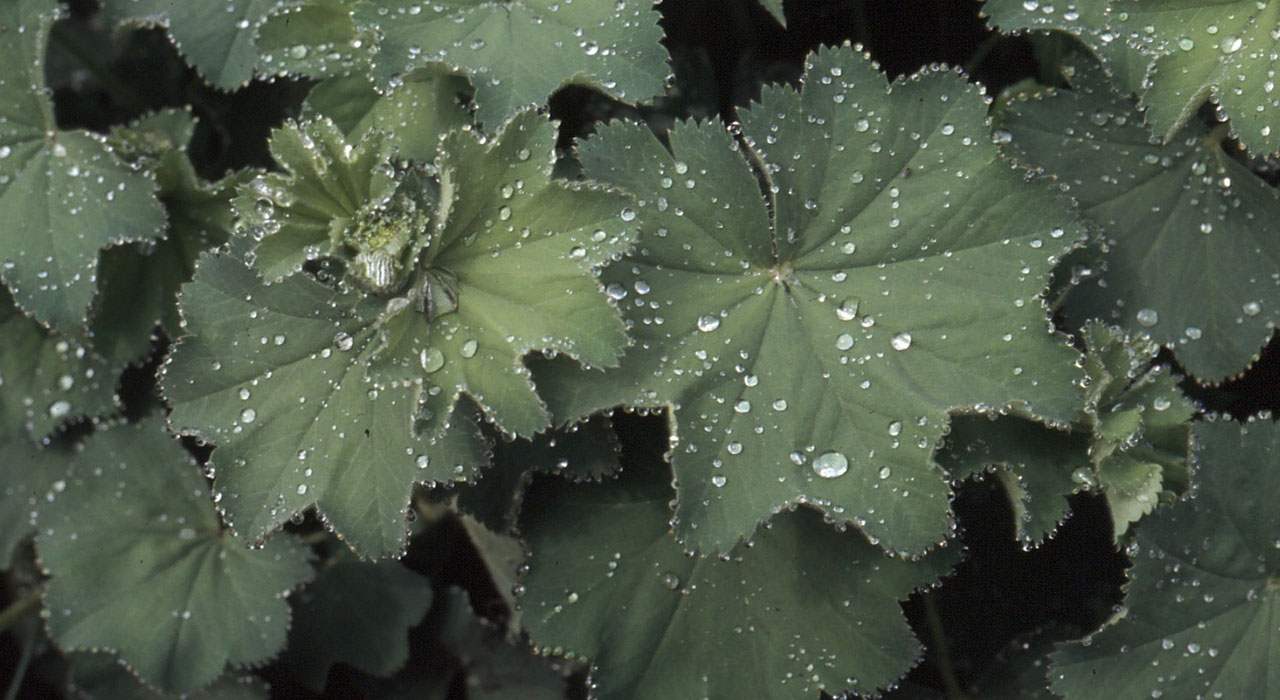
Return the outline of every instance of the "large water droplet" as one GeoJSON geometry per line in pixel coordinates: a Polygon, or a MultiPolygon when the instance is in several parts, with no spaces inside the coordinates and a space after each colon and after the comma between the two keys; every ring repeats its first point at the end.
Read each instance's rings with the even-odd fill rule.
{"type": "Polygon", "coordinates": [[[1156,325],[1159,319],[1158,312],[1153,309],[1145,308],[1139,310],[1135,315],[1138,324],[1148,328],[1156,325]]]}
{"type": "Polygon", "coordinates": [[[428,348],[421,351],[419,357],[421,365],[427,373],[432,373],[441,369],[446,361],[443,354],[438,348],[428,348]]]}
{"type": "Polygon", "coordinates": [[[252,408],[245,408],[240,414],[240,421],[246,424],[253,423],[256,419],[256,411],[252,408]]]}
{"type": "Polygon", "coordinates": [[[903,332],[895,335],[891,338],[890,344],[893,349],[899,351],[904,351],[911,347],[912,341],[911,333],[903,332]]]}
{"type": "Polygon", "coordinates": [[[717,329],[720,325],[720,320],[716,315],[710,314],[700,316],[697,322],[697,328],[703,332],[711,332],[717,329]]]}
{"type": "Polygon", "coordinates": [[[830,451],[823,454],[813,460],[812,467],[814,472],[819,476],[823,478],[836,478],[846,473],[849,466],[847,457],[840,452],[830,451]]]}
{"type": "Polygon", "coordinates": [[[473,340],[468,340],[461,345],[460,353],[463,358],[471,358],[476,355],[478,348],[478,344],[476,340],[472,339],[473,340]]]}

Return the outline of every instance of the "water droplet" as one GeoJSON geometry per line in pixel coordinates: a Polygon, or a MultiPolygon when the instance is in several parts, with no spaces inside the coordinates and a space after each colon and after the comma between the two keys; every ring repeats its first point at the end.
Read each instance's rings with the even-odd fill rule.
{"type": "Polygon", "coordinates": [[[421,454],[416,457],[415,462],[417,468],[422,469],[426,469],[429,465],[429,456],[425,454],[421,454]]]}
{"type": "Polygon", "coordinates": [[[307,491],[307,486],[304,484],[300,484],[295,491],[299,495],[305,495],[307,491]]]}
{"type": "Polygon", "coordinates": [[[784,399],[779,398],[772,402],[772,408],[776,411],[785,411],[788,406],[788,402],[784,399]]]}
{"type": "Polygon", "coordinates": [[[836,338],[836,346],[837,350],[844,351],[849,350],[855,343],[854,337],[848,333],[843,333],[836,338]]]}
{"type": "Polygon", "coordinates": [[[678,575],[668,572],[663,574],[662,581],[665,587],[673,591],[679,588],[680,583],[678,575]]]}
{"type": "Polygon", "coordinates": [[[478,344],[476,340],[472,339],[464,342],[460,349],[460,353],[463,358],[471,358],[476,355],[478,348],[478,344]]]}
{"type": "Polygon", "coordinates": [[[1181,37],[1177,43],[1179,48],[1185,51],[1190,51],[1194,49],[1195,45],[1194,41],[1188,37],[1181,37]]]}
{"type": "Polygon", "coordinates": [[[814,460],[812,466],[813,470],[819,477],[826,478],[836,478],[845,474],[848,470],[848,460],[846,456],[839,452],[831,451],[822,454],[814,460]]]}
{"type": "Polygon", "coordinates": [[[890,343],[892,348],[897,351],[904,351],[910,348],[912,341],[912,336],[906,332],[896,334],[892,337],[890,343]]]}
{"type": "Polygon", "coordinates": [[[343,352],[350,351],[354,345],[354,339],[347,332],[339,332],[334,337],[334,345],[338,350],[343,352]]]}
{"type": "Polygon", "coordinates": [[[1242,307],[1242,313],[1246,316],[1252,317],[1258,315],[1261,311],[1261,304],[1257,301],[1251,301],[1246,303],[1242,307]]]}
{"type": "Polygon", "coordinates": [[[625,222],[629,222],[633,221],[636,217],[636,213],[633,209],[629,208],[625,208],[621,210],[620,215],[621,220],[625,222]]]}
{"type": "Polygon", "coordinates": [[[749,401],[745,399],[742,399],[735,403],[734,407],[734,411],[739,414],[745,414],[749,413],[751,409],[751,405],[749,401]]]}
{"type": "Polygon", "coordinates": [[[726,448],[727,452],[732,455],[737,455],[742,453],[743,447],[742,443],[735,441],[727,443],[726,448]]]}
{"type": "Polygon", "coordinates": [[[720,474],[715,474],[711,479],[712,484],[716,487],[719,488],[723,487],[726,483],[727,479],[724,475],[720,474]]]}
{"type": "Polygon", "coordinates": [[[438,348],[428,348],[421,351],[419,357],[421,365],[427,373],[432,373],[441,369],[445,363],[445,359],[443,354],[438,348]]]}
{"type": "Polygon", "coordinates": [[[882,466],[877,473],[878,478],[882,480],[888,479],[891,475],[891,468],[888,466],[882,466]]]}
{"type": "Polygon", "coordinates": [[[1173,404],[1169,398],[1162,396],[1160,396],[1153,399],[1152,404],[1153,408],[1157,411],[1163,411],[1168,409],[1173,404]]]}
{"type": "Polygon", "coordinates": [[[1136,312],[1135,317],[1138,324],[1144,327],[1150,328],[1157,324],[1159,319],[1158,313],[1155,309],[1144,308],[1136,312]]]}
{"type": "Polygon", "coordinates": [[[498,216],[500,220],[505,221],[509,220],[512,216],[512,209],[508,206],[504,205],[499,208],[498,212],[498,216]]]}
{"type": "Polygon", "coordinates": [[[888,435],[895,437],[901,434],[901,432],[903,425],[901,421],[892,421],[888,426],[888,435]]]}
{"type": "Polygon", "coordinates": [[[859,306],[858,300],[845,300],[840,303],[836,309],[837,318],[842,321],[850,321],[856,318],[859,306]]]}
{"type": "Polygon", "coordinates": [[[711,332],[716,330],[720,325],[720,320],[716,315],[710,314],[700,316],[697,322],[697,329],[703,332],[711,332]]]}
{"type": "Polygon", "coordinates": [[[49,408],[49,418],[60,418],[71,412],[71,401],[54,401],[52,405],[49,408]]]}
{"type": "Polygon", "coordinates": [[[854,130],[860,133],[868,131],[870,127],[870,124],[868,120],[864,118],[860,118],[854,121],[854,130]]]}
{"type": "Polygon", "coordinates": [[[253,423],[256,419],[256,411],[252,408],[245,408],[240,414],[240,421],[245,424],[253,423]]]}

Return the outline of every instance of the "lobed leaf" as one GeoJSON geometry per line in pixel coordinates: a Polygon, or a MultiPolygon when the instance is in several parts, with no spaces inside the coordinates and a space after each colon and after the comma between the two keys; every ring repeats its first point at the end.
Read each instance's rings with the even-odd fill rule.
{"type": "Polygon", "coordinates": [[[529,436],[549,426],[549,418],[519,358],[531,351],[560,352],[595,367],[615,363],[627,338],[593,274],[593,267],[625,250],[631,241],[624,194],[550,179],[555,133],[549,121],[529,111],[516,117],[490,142],[470,132],[454,132],[441,141],[437,184],[422,170],[387,174],[375,140],[353,149],[330,121],[310,123],[280,131],[272,146],[292,174],[259,180],[236,202],[241,215],[264,230],[254,252],[269,285],[229,254],[205,260],[181,300],[189,337],[178,344],[165,376],[165,393],[175,408],[170,420],[180,432],[200,435],[220,446],[214,456],[228,519],[255,540],[313,502],[358,552],[379,556],[403,547],[410,483],[469,479],[487,461],[474,429],[472,401],[503,431],[529,436]],[[360,255],[391,250],[399,278],[373,280],[360,255]],[[295,272],[307,258],[323,257],[339,266],[317,278],[295,272]],[[409,198],[416,210],[380,208],[413,186],[409,198]],[[404,239],[382,235],[387,229],[404,233],[404,239]]]}
{"type": "Polygon", "coordinates": [[[54,483],[39,511],[37,552],[50,577],[44,595],[49,636],[64,650],[112,650],[147,683],[169,692],[191,692],[209,685],[227,665],[244,666],[266,661],[283,647],[290,616],[284,595],[313,576],[307,549],[282,536],[253,551],[241,540],[223,531],[198,466],[157,422],[148,422],[98,432],[73,462],[69,477],[54,483]]]}
{"type": "Polygon", "coordinates": [[[931,457],[952,412],[1019,410],[1056,423],[1074,420],[1080,409],[1078,354],[1050,329],[1040,296],[1053,261],[1077,238],[1068,212],[1050,192],[1007,166],[990,143],[982,99],[954,75],[923,74],[883,87],[883,77],[867,59],[843,48],[810,56],[802,90],[765,88],[759,105],[743,114],[742,134],[753,150],[746,158],[732,136],[711,125],[679,124],[669,133],[670,152],[643,126],[609,124],[580,148],[586,174],[636,193],[644,228],[636,253],[602,273],[609,294],[618,301],[635,342],[619,369],[594,382],[562,366],[547,366],[537,379],[558,417],[569,418],[619,404],[672,407],[679,537],[692,549],[727,551],[773,513],[798,501],[817,504],[832,518],[853,523],[892,552],[921,552],[944,540],[950,528],[949,485],[931,457]],[[748,160],[757,158],[769,182],[770,202],[761,197],[748,160]]]}
{"type": "Polygon", "coordinates": [[[13,439],[36,439],[50,434],[60,426],[79,418],[108,416],[120,410],[115,391],[116,371],[80,339],[48,330],[18,310],[7,288],[0,284],[0,336],[5,340],[0,346],[0,435],[13,439]]]}
{"type": "Polygon", "coordinates": [[[668,532],[670,489],[665,469],[639,467],[604,485],[572,485],[558,478],[537,482],[527,501],[520,528],[533,555],[523,579],[522,618],[536,646],[545,654],[584,656],[592,661],[596,698],[724,697],[789,698],[848,688],[868,692],[893,682],[915,663],[920,651],[897,602],[947,569],[942,552],[919,562],[889,558],[857,532],[837,532],[808,507],[781,515],[752,539],[721,558],[689,556],[668,532]]]}
{"type": "Polygon", "coordinates": [[[42,323],[69,334],[81,329],[93,294],[99,249],[110,245],[155,238],[163,232],[166,214],[157,199],[155,179],[147,172],[136,172],[116,158],[101,136],[80,130],[58,131],[44,76],[45,51],[51,25],[59,17],[60,5],[54,0],[14,0],[0,5],[0,34],[12,38],[0,43],[0,222],[0,279],[9,287],[19,305],[42,323]]]}
{"type": "Polygon", "coordinates": [[[372,73],[381,87],[391,85],[413,69],[434,63],[468,76],[475,87],[479,121],[490,130],[527,106],[544,104],[552,92],[569,83],[594,87],[620,100],[635,103],[660,93],[669,73],[657,13],[650,0],[620,0],[616,2],[558,2],[554,0],[447,0],[429,3],[418,0],[364,0],[356,3],[353,10],[357,28],[374,32],[378,36],[372,59],[372,73]]]}
{"type": "Polygon", "coordinates": [[[1096,238],[1103,250],[1083,284],[1071,290],[1064,306],[1068,321],[1079,328],[1087,318],[1099,318],[1141,332],[1174,349],[1182,364],[1202,381],[1217,382],[1237,374],[1254,362],[1280,316],[1280,290],[1272,276],[1280,261],[1275,233],[1265,225],[1280,215],[1280,196],[1222,149],[1223,132],[1194,123],[1177,133],[1168,144],[1160,144],[1143,125],[1135,104],[1113,93],[1095,67],[1081,66],[1072,91],[1051,91],[1012,103],[999,120],[1022,157],[1054,174],[1076,199],[1084,216],[1100,230],[1096,238]]]}
{"type": "MultiPolygon", "coordinates": [[[[76,652],[68,655],[70,659],[71,688],[77,697],[89,697],[95,700],[161,700],[168,696],[143,684],[120,663],[118,658],[108,654],[76,652]]],[[[247,674],[239,676],[232,674],[223,674],[209,687],[183,695],[190,700],[267,700],[270,696],[267,684],[255,676],[247,674]]]]}
{"type": "Polygon", "coordinates": [[[1116,700],[1158,697],[1238,697],[1277,698],[1276,669],[1280,668],[1275,611],[1280,602],[1280,512],[1273,506],[1280,495],[1280,433],[1272,421],[1252,421],[1244,427],[1226,420],[1201,425],[1197,430],[1199,468],[1195,474],[1194,496],[1157,511],[1137,527],[1124,612],[1090,638],[1092,643],[1063,645],[1054,655],[1050,673],[1053,691],[1069,699],[1094,697],[1101,686],[1116,700]]]}

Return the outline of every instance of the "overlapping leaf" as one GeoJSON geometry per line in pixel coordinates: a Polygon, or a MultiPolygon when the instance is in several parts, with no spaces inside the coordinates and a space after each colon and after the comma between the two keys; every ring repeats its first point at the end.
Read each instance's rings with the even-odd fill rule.
{"type": "Polygon", "coordinates": [[[258,29],[255,44],[260,57],[260,69],[266,74],[299,74],[314,78],[324,78],[367,74],[371,50],[375,45],[376,37],[371,31],[357,31],[351,11],[355,0],[292,0],[287,7],[267,17],[258,29]]]}
{"type": "Polygon", "coordinates": [[[354,10],[357,28],[375,31],[379,39],[373,57],[373,73],[381,85],[394,84],[396,76],[435,62],[466,74],[475,86],[479,120],[490,129],[526,106],[545,103],[552,92],[568,83],[594,86],[623,101],[638,102],[660,93],[669,72],[656,10],[650,0],[620,0],[616,2],[559,2],[552,0],[446,0],[440,3],[417,0],[369,0],[356,3],[354,10]]]}
{"type": "Polygon", "coordinates": [[[636,193],[644,227],[637,253],[604,272],[607,289],[622,308],[636,343],[618,370],[595,382],[553,366],[537,379],[560,416],[571,417],[616,404],[673,407],[679,535],[693,548],[726,551],[775,511],[800,500],[819,504],[835,519],[854,522],[892,552],[921,552],[943,540],[949,529],[948,485],[931,456],[952,411],[999,411],[1014,407],[1041,418],[1065,422],[1079,414],[1078,355],[1050,330],[1040,295],[1053,260],[1078,236],[1063,203],[1002,161],[990,141],[981,98],[955,75],[925,74],[889,85],[866,58],[844,49],[821,51],[809,59],[803,90],[767,87],[759,104],[743,114],[742,131],[768,175],[774,211],[759,194],[755,175],[730,135],[714,125],[680,124],[670,132],[670,153],[644,126],[605,126],[579,149],[588,175],[636,193]]]}
{"type": "Polygon", "coordinates": [[[471,423],[471,400],[503,431],[529,436],[549,426],[549,417],[519,359],[529,351],[560,352],[597,368],[614,364],[626,341],[622,324],[600,289],[591,268],[623,252],[630,243],[629,197],[594,186],[565,183],[550,179],[555,130],[546,119],[528,111],[514,118],[491,143],[468,131],[454,132],[441,141],[437,183],[416,165],[401,180],[380,155],[377,138],[351,148],[336,127],[324,121],[282,130],[273,145],[290,176],[271,176],[249,188],[240,211],[261,235],[254,262],[274,284],[266,284],[231,255],[206,259],[181,302],[190,337],[179,344],[166,375],[165,394],[174,405],[172,424],[217,444],[218,489],[231,522],[255,539],[314,502],[350,544],[365,555],[395,552],[403,545],[409,486],[413,481],[466,479],[486,460],[471,423]],[[306,259],[327,257],[346,281],[323,283],[298,270],[306,259]],[[412,207],[389,209],[407,186],[412,207]],[[361,264],[384,254],[390,265],[361,264]]]}
{"type": "Polygon", "coordinates": [[[1249,367],[1280,318],[1280,290],[1273,275],[1280,266],[1280,239],[1268,224],[1280,216],[1280,196],[1221,149],[1224,132],[1193,123],[1163,146],[1144,126],[1134,104],[1112,93],[1095,67],[1081,65],[1072,91],[1055,91],[1014,101],[1001,116],[1000,127],[1011,134],[1014,147],[1029,161],[1055,174],[1077,201],[1084,215],[1100,228],[1099,242],[1107,251],[1093,262],[1094,274],[1070,294],[1064,308],[1070,321],[1078,327],[1088,318],[1101,318],[1147,334],[1173,348],[1186,368],[1203,381],[1220,381],[1249,367]]]}
{"type": "Polygon", "coordinates": [[[293,597],[294,623],[290,631],[288,647],[281,661],[309,687],[319,692],[323,690],[330,666],[337,662],[345,663],[377,676],[389,676],[403,665],[409,656],[407,629],[418,624],[431,603],[430,581],[395,561],[359,562],[349,555],[340,555],[340,559],[327,565],[313,582],[293,597]]]}
{"type": "Polygon", "coordinates": [[[0,4],[0,34],[8,38],[0,44],[0,223],[0,279],[9,287],[19,305],[43,323],[73,334],[82,326],[93,294],[99,249],[112,244],[155,238],[162,233],[166,214],[155,196],[156,185],[150,173],[135,171],[113,155],[100,136],[85,131],[58,131],[44,79],[44,59],[49,30],[60,9],[55,0],[17,0],[0,4]]]}
{"type": "Polygon", "coordinates": [[[112,649],[149,684],[171,692],[190,692],[207,686],[229,663],[235,666],[261,663],[283,647],[290,614],[283,595],[312,576],[307,549],[282,536],[253,551],[243,541],[222,530],[200,469],[158,423],[152,422],[98,432],[74,461],[69,477],[54,483],[39,511],[37,552],[50,577],[44,597],[49,635],[65,650],[112,649]]]}
{"type": "Polygon", "coordinates": [[[0,432],[0,454],[4,455],[4,468],[0,470],[0,571],[8,570],[14,562],[15,549],[20,542],[35,531],[33,515],[54,482],[65,475],[68,455],[65,451],[38,447],[22,433],[0,432]]]}
{"type": "MultiPolygon", "coordinates": [[[[127,668],[121,666],[117,657],[107,654],[74,653],[68,655],[70,659],[71,690],[77,693],[76,697],[89,697],[95,700],[162,700],[170,696],[143,685],[127,668]]],[[[228,674],[222,676],[208,687],[182,696],[188,700],[267,700],[270,696],[267,684],[257,677],[247,674],[240,676],[228,674]]]]}
{"type": "Polygon", "coordinates": [[[1159,698],[1223,697],[1280,698],[1280,687],[1274,679],[1280,662],[1276,611],[1280,604],[1280,511],[1274,507],[1280,495],[1280,432],[1272,421],[1253,421],[1243,428],[1237,423],[1223,421],[1203,425],[1197,430],[1199,467],[1195,475],[1195,497],[1158,511],[1138,527],[1124,613],[1091,637],[1090,645],[1071,644],[1055,654],[1050,673],[1054,691],[1070,700],[1096,697],[1100,687],[1117,700],[1159,698]]]}
{"type": "Polygon", "coordinates": [[[1073,34],[1104,62],[1107,71],[1122,92],[1138,92],[1153,60],[1150,56],[1132,45],[1107,26],[1108,0],[984,0],[982,12],[994,27],[1007,32],[1039,30],[1056,30],[1073,34]]]}
{"type": "Polygon", "coordinates": [[[236,187],[249,178],[249,171],[232,174],[217,183],[205,183],[196,174],[185,152],[196,122],[189,112],[171,110],[153,114],[130,126],[115,130],[110,140],[114,150],[129,161],[156,173],[160,198],[168,211],[169,231],[159,242],[121,246],[104,251],[99,265],[98,294],[91,321],[93,346],[119,366],[134,360],[148,352],[152,334],[157,324],[173,339],[179,336],[180,324],[176,305],[179,286],[189,280],[198,254],[226,241],[231,231],[232,219],[230,200],[236,187]]]}
{"type": "Polygon", "coordinates": [[[234,90],[248,83],[253,77],[258,58],[255,42],[257,31],[272,13],[287,5],[296,4],[296,0],[223,0],[216,2],[175,2],[171,0],[104,0],[102,11],[107,21],[165,26],[174,42],[190,64],[212,84],[224,90],[234,90]]]}
{"type": "Polygon", "coordinates": [[[118,409],[115,393],[116,374],[110,365],[77,338],[47,330],[35,321],[23,315],[4,286],[0,285],[0,350],[0,436],[34,439],[47,435],[60,425],[78,418],[110,415],[118,409]]]}
{"type": "Polygon", "coordinates": [[[838,532],[808,507],[778,516],[747,544],[732,549],[726,558],[688,556],[669,533],[671,487],[662,464],[626,470],[615,483],[572,485],[556,478],[539,482],[529,496],[520,526],[532,553],[522,595],[523,619],[535,644],[545,653],[586,656],[592,663],[596,694],[600,699],[694,697],[795,698],[850,688],[868,692],[894,681],[915,663],[920,650],[896,602],[944,571],[947,551],[913,562],[890,558],[855,531],[838,532]]]}

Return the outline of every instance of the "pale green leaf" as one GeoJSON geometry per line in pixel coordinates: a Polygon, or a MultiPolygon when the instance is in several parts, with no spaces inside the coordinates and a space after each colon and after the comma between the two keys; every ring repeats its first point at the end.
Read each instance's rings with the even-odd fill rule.
{"type": "Polygon", "coordinates": [[[1066,644],[1054,656],[1050,674],[1054,691],[1070,700],[1098,697],[1099,687],[1113,700],[1213,697],[1276,700],[1280,695],[1276,674],[1280,666],[1280,631],[1275,627],[1280,600],[1280,510],[1274,506],[1280,497],[1280,431],[1272,421],[1253,421],[1244,426],[1224,420],[1197,428],[1199,468],[1195,474],[1195,495],[1148,516],[1136,530],[1124,612],[1092,636],[1090,645],[1066,644]]]}
{"type": "Polygon", "coordinates": [[[315,85],[305,103],[306,112],[327,116],[346,134],[348,141],[355,142],[368,130],[382,130],[400,157],[430,162],[435,158],[442,133],[471,124],[470,111],[461,104],[458,98],[471,92],[469,84],[461,77],[445,74],[435,74],[424,68],[406,75],[402,84],[384,94],[379,94],[364,76],[358,75],[330,79],[315,85]]]}
{"type": "Polygon", "coordinates": [[[377,0],[356,3],[354,11],[357,27],[377,32],[378,41],[373,58],[373,74],[382,86],[394,84],[397,77],[421,66],[437,63],[467,75],[475,86],[479,120],[489,130],[526,106],[545,104],[553,91],[566,84],[591,85],[624,102],[638,103],[662,92],[669,71],[656,11],[651,0],[561,2],[554,0],[517,0],[511,3],[486,0],[445,0],[430,3],[417,0],[377,0]]]}
{"type": "Polygon", "coordinates": [[[60,11],[55,0],[14,0],[0,4],[0,34],[9,38],[0,43],[0,222],[0,279],[8,285],[18,303],[41,322],[72,334],[82,328],[93,293],[99,249],[112,244],[155,238],[163,231],[165,213],[155,196],[156,185],[150,173],[133,171],[113,155],[99,135],[83,131],[58,131],[44,80],[44,55],[50,26],[60,11]]]}
{"type": "Polygon", "coordinates": [[[1152,62],[1152,57],[1127,42],[1108,26],[1108,8],[1111,0],[1074,0],[1067,2],[1055,0],[984,0],[981,11],[993,27],[1005,32],[1018,32],[1055,30],[1072,34],[1102,60],[1107,71],[1122,92],[1138,92],[1152,62]]]}
{"type": "Polygon", "coordinates": [[[266,176],[247,188],[236,207],[261,238],[253,254],[275,284],[265,284],[230,254],[210,260],[183,295],[182,309],[190,337],[179,343],[164,384],[179,432],[198,434],[217,445],[218,484],[231,523],[256,539],[312,502],[359,553],[393,553],[403,546],[410,483],[417,481],[457,481],[471,478],[484,460],[485,444],[474,437],[472,401],[503,431],[529,436],[548,427],[549,418],[520,360],[528,351],[559,352],[596,367],[614,364],[626,341],[623,327],[591,270],[627,248],[632,237],[625,210],[631,198],[596,186],[550,179],[555,130],[547,119],[526,111],[489,142],[466,130],[443,138],[436,169],[399,171],[372,155],[376,142],[351,149],[336,126],[324,120],[280,130],[272,144],[278,159],[290,165],[290,176],[266,176]],[[315,257],[324,257],[318,278],[293,272],[315,257]],[[377,256],[393,261],[380,267],[367,262],[377,256]]]}
{"type": "Polygon", "coordinates": [[[809,59],[802,91],[772,86],[742,119],[742,130],[768,173],[776,199],[773,217],[733,136],[713,124],[680,123],[670,133],[670,153],[644,126],[609,124],[579,148],[587,175],[636,193],[644,226],[636,253],[602,273],[636,340],[619,369],[598,382],[551,368],[537,379],[559,417],[570,418],[614,405],[673,406],[678,533],[691,549],[726,551],[779,508],[802,501],[818,504],[836,520],[856,523],[892,552],[921,552],[944,540],[950,527],[949,486],[931,456],[952,412],[1018,410],[1060,423],[1077,417],[1081,404],[1079,357],[1050,327],[1041,297],[1052,262],[1078,237],[1064,203],[1000,159],[985,124],[985,107],[975,88],[952,74],[923,74],[887,85],[868,59],[848,49],[823,50],[809,59]]]}
{"type": "Polygon", "coordinates": [[[431,582],[396,561],[361,562],[349,555],[338,555],[338,559],[327,564],[312,582],[292,597],[293,619],[288,646],[280,661],[307,686],[318,692],[323,690],[330,665],[341,662],[376,676],[390,676],[409,659],[408,630],[420,622],[431,602],[431,582]]]}
{"type": "Polygon", "coordinates": [[[207,686],[229,664],[240,666],[265,662],[284,645],[290,614],[283,595],[312,576],[308,550],[286,537],[277,537],[257,551],[247,548],[244,541],[223,531],[200,469],[159,423],[152,422],[100,431],[88,442],[65,481],[55,483],[39,510],[37,552],[50,577],[44,597],[49,635],[65,650],[111,649],[148,684],[172,692],[191,692],[207,686]]]}
{"type": "Polygon", "coordinates": [[[84,417],[99,417],[117,413],[118,407],[115,392],[116,371],[81,340],[49,331],[22,313],[14,303],[7,288],[0,284],[0,375],[0,435],[15,438],[22,436],[34,439],[47,435],[66,422],[84,417]]]}
{"type": "Polygon", "coordinates": [[[102,11],[108,22],[127,22],[145,25],[160,25],[167,28],[174,42],[185,58],[205,79],[218,88],[229,91],[242,87],[253,78],[258,55],[254,42],[258,30],[271,14],[280,8],[295,3],[291,0],[220,0],[216,2],[160,0],[104,0],[102,11]]]}
{"type": "Polygon", "coordinates": [[[1000,127],[1012,135],[1013,146],[1028,161],[1053,173],[1076,199],[1084,216],[1099,228],[1098,243],[1105,248],[1091,273],[1068,296],[1064,306],[1069,321],[1079,327],[1087,318],[1100,318],[1146,334],[1173,348],[1184,366],[1201,381],[1217,382],[1241,372],[1255,360],[1280,317],[1280,290],[1272,276],[1280,264],[1280,249],[1274,232],[1265,225],[1280,216],[1280,199],[1275,190],[1222,150],[1223,129],[1210,130],[1196,121],[1163,145],[1143,126],[1135,104],[1113,93],[1095,68],[1081,66],[1072,91],[1054,91],[1013,103],[1003,114],[1000,127]]]}
{"type": "Polygon", "coordinates": [[[1141,97],[1147,123],[1167,141],[1179,141],[1178,133],[1207,97],[1218,102],[1230,121],[1230,127],[1250,150],[1268,153],[1280,152],[1280,104],[1274,91],[1274,76],[1280,68],[1280,55],[1276,50],[1276,38],[1280,33],[1280,5],[1251,0],[1111,0],[1115,31],[1156,58],[1141,97]]]}
{"type": "Polygon", "coordinates": [[[527,503],[520,526],[532,555],[522,597],[523,619],[535,645],[545,653],[584,656],[592,662],[596,696],[602,700],[689,697],[772,699],[816,696],[819,688],[834,693],[846,688],[869,692],[895,681],[915,663],[921,651],[897,602],[945,570],[946,551],[917,562],[888,558],[857,531],[839,532],[808,507],[779,515],[747,544],[732,549],[726,558],[688,556],[669,531],[670,474],[660,465],[627,469],[615,483],[573,485],[556,478],[536,483],[527,503]]]}

